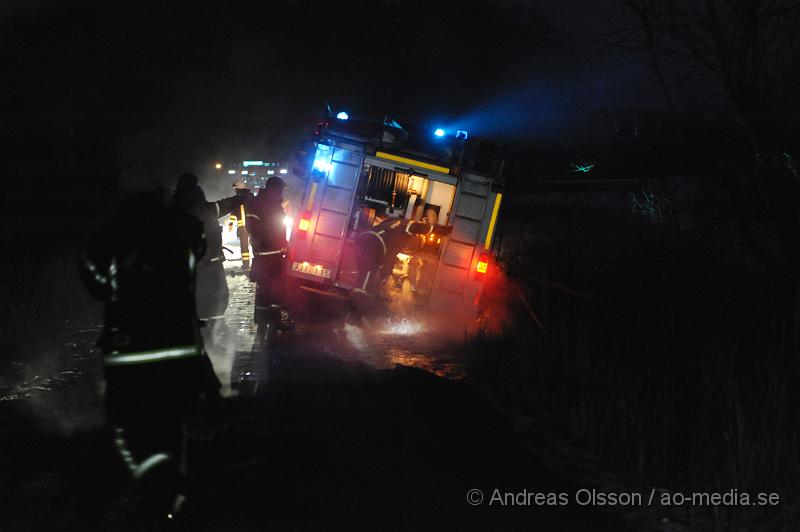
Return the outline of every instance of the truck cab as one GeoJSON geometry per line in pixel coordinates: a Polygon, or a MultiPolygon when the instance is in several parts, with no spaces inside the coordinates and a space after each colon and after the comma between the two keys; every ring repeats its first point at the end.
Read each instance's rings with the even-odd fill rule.
{"type": "Polygon", "coordinates": [[[361,287],[355,249],[356,236],[371,229],[380,215],[406,220],[453,226],[449,236],[420,235],[410,239],[410,245],[397,255],[392,274],[393,282],[385,289],[391,298],[411,294],[415,305],[443,311],[475,314],[490,262],[493,237],[497,227],[503,192],[502,160],[494,160],[482,165],[465,133],[459,136],[441,135],[429,142],[413,143],[407,130],[382,124],[333,119],[318,125],[314,140],[308,144],[304,161],[305,188],[294,224],[289,249],[289,273],[304,289],[345,295],[361,287]]]}

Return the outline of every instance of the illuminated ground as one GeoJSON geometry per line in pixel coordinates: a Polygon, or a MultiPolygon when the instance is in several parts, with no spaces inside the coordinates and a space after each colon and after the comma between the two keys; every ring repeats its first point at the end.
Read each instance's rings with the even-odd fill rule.
{"type": "MultiPolygon", "coordinates": [[[[306,350],[318,350],[326,352],[347,363],[361,362],[376,369],[387,369],[399,364],[419,368],[447,378],[460,379],[465,376],[464,358],[459,346],[469,321],[451,316],[433,315],[414,310],[408,284],[403,287],[402,304],[397,305],[396,314],[367,321],[344,320],[347,314],[346,304],[316,299],[306,301],[306,310],[297,318],[298,329],[282,342],[287,348],[301,356],[306,350]]],[[[247,365],[243,359],[250,357],[254,337],[253,314],[255,287],[243,271],[239,260],[228,260],[226,266],[231,297],[225,320],[226,326],[217,344],[208,347],[217,372],[227,388],[232,372],[234,381],[241,377],[236,370],[247,365]]],[[[238,242],[227,237],[224,245],[232,251],[225,254],[232,259],[240,258],[238,242]]]]}
{"type": "MultiPolygon", "coordinates": [[[[536,456],[518,442],[507,425],[460,377],[465,373],[457,343],[461,330],[436,323],[434,317],[376,320],[370,325],[346,324],[335,305],[317,305],[293,334],[280,340],[281,359],[266,365],[264,354],[252,351],[253,286],[233,261],[228,264],[231,299],[224,330],[209,350],[228,397],[219,411],[205,414],[189,424],[189,465],[192,486],[191,531],[230,531],[312,529],[623,530],[618,519],[584,508],[506,508],[468,505],[466,491],[479,487],[489,496],[494,488],[505,490],[568,491],[576,489],[548,474],[536,456]]],[[[127,505],[121,497],[128,484],[103,427],[98,387],[99,375],[91,344],[97,330],[77,331],[60,347],[61,362],[0,390],[0,422],[5,449],[0,460],[6,474],[0,497],[0,530],[89,530],[118,525],[119,515],[110,509],[127,505]]]]}

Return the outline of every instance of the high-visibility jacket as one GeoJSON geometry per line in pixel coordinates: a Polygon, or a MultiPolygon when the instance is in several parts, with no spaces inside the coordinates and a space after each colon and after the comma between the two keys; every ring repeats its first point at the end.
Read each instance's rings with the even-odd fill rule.
{"type": "Polygon", "coordinates": [[[251,259],[249,245],[249,233],[246,227],[247,212],[249,209],[249,205],[255,196],[247,189],[237,190],[237,196],[240,198],[241,202],[237,219],[237,235],[240,241],[241,258],[243,266],[247,267],[251,259]]]}

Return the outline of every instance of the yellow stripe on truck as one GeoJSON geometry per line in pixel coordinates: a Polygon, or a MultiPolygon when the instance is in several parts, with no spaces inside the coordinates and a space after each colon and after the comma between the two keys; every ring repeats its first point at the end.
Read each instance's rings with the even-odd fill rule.
{"type": "Polygon", "coordinates": [[[488,230],[484,246],[486,250],[489,250],[491,246],[491,241],[493,236],[500,205],[502,198],[502,194],[497,192],[491,216],[488,230]]]}
{"type": "Polygon", "coordinates": [[[376,157],[401,163],[408,164],[416,168],[423,168],[447,174],[449,174],[450,169],[446,167],[441,166],[412,159],[378,151],[376,157]]]}

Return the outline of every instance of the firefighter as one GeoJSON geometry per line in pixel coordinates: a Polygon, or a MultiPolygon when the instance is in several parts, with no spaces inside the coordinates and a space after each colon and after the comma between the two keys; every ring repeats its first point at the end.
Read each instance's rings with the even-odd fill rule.
{"type": "Polygon", "coordinates": [[[203,349],[197,320],[194,289],[195,270],[206,249],[202,222],[174,209],[164,207],[165,190],[153,185],[152,171],[144,165],[129,171],[123,179],[123,199],[117,216],[104,225],[90,241],[80,267],[81,276],[92,295],[104,302],[104,328],[99,340],[104,362],[106,415],[114,434],[115,447],[143,495],[147,515],[173,519],[185,498],[183,481],[183,420],[205,398],[217,398],[220,384],[203,349]],[[169,234],[163,231],[164,225],[171,228],[169,234]]]}
{"type": "Polygon", "coordinates": [[[397,259],[396,255],[404,250],[411,250],[421,242],[420,235],[427,235],[432,234],[440,236],[448,235],[452,230],[452,226],[444,226],[424,221],[407,220],[390,214],[376,215],[375,224],[370,230],[360,233],[356,239],[356,256],[359,273],[360,285],[355,291],[372,295],[377,295],[383,282],[392,274],[393,267],[397,259]]]}
{"type": "Polygon", "coordinates": [[[242,269],[245,270],[249,269],[251,256],[250,255],[249,234],[246,227],[246,211],[254,196],[250,190],[241,179],[237,179],[232,185],[236,194],[240,199],[241,203],[239,209],[237,224],[237,236],[240,242],[241,255],[242,259],[242,269]]]}
{"type": "Polygon", "coordinates": [[[283,194],[286,184],[280,177],[274,176],[269,178],[252,202],[246,220],[246,227],[252,238],[254,257],[250,278],[257,284],[254,319],[257,329],[258,340],[262,341],[267,321],[276,322],[282,330],[289,330],[294,325],[289,318],[286,306],[286,294],[285,259],[288,246],[284,221],[285,213],[283,209],[283,194]]]}
{"type": "Polygon", "coordinates": [[[172,198],[171,206],[175,209],[193,216],[203,222],[207,245],[206,255],[197,263],[197,308],[200,319],[204,321],[209,330],[208,339],[214,341],[214,331],[223,318],[228,305],[229,293],[224,268],[224,257],[222,249],[222,228],[219,223],[220,218],[238,210],[243,200],[237,195],[214,202],[208,202],[196,176],[187,172],[179,177],[176,190],[172,198]]]}

